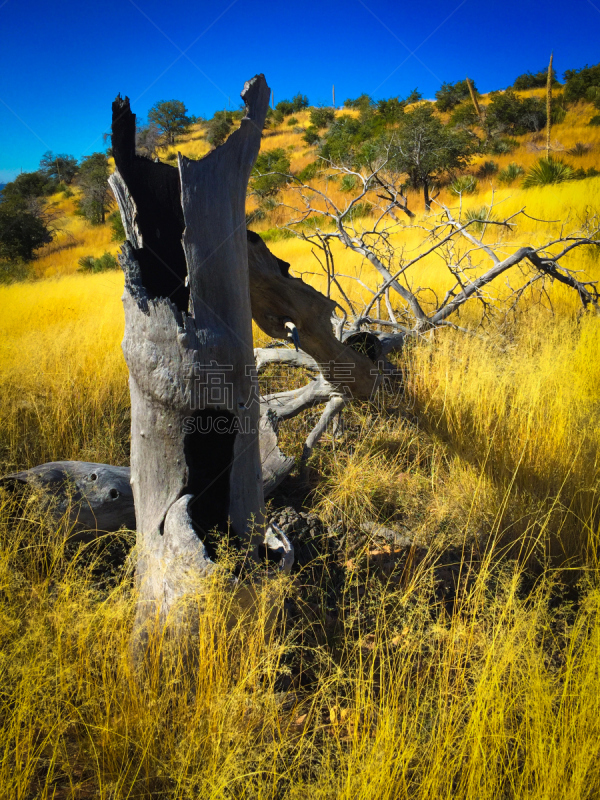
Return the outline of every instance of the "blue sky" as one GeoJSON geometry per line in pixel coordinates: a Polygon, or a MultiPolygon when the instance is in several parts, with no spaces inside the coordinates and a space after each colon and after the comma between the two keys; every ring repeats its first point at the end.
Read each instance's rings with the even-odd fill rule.
{"type": "Polygon", "coordinates": [[[557,71],[600,62],[600,0],[575,0],[568,4],[508,0],[502,3],[467,0],[406,3],[369,0],[309,0],[273,3],[245,0],[203,2],[143,0],[58,0],[48,3],[35,0],[0,0],[0,183],[21,171],[34,170],[47,149],[82,156],[104,148],[103,133],[109,130],[111,103],[117,93],[128,94],[140,119],[157,100],[183,99],[192,114],[209,115],[229,102],[236,107],[244,81],[261,71],[274,91],[276,102],[301,91],[315,104],[330,104],[332,83],[336,88],[336,102],[366,92],[376,97],[403,96],[416,86],[427,97],[432,97],[442,82],[472,77],[481,91],[506,87],[520,72],[543,69],[553,49],[557,71]]]}

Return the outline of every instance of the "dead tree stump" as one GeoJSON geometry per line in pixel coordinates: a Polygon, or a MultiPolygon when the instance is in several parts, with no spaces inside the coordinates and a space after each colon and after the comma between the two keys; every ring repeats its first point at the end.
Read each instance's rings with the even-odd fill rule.
{"type": "Polygon", "coordinates": [[[135,635],[140,635],[149,622],[165,623],[175,604],[194,591],[214,568],[215,547],[211,532],[228,533],[255,555],[263,534],[264,508],[259,442],[259,398],[254,366],[245,215],[246,188],[259,147],[271,90],[261,74],[245,84],[243,94],[247,114],[226,142],[198,162],[179,156],[179,169],[135,155],[135,120],[126,97],[113,102],[113,151],[116,169],[110,180],[128,236],[120,258],[125,274],[125,334],[122,348],[129,369],[132,417],[131,440],[131,481],[135,505],[138,543],[137,582],[139,594],[135,635]]]}

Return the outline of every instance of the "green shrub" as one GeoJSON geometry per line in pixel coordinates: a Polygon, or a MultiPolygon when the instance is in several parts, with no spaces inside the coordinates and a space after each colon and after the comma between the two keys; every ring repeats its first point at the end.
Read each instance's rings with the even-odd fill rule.
{"type": "Polygon", "coordinates": [[[508,166],[501,170],[498,175],[498,179],[505,184],[511,184],[525,173],[523,167],[512,161],[508,166]]]}
{"type": "Polygon", "coordinates": [[[486,109],[486,128],[490,131],[498,131],[517,135],[529,132],[535,132],[541,130],[546,125],[546,110],[544,101],[536,97],[520,98],[511,89],[503,93],[492,93],[490,102],[486,109]]]}
{"type": "Polygon", "coordinates": [[[372,212],[372,208],[371,204],[367,203],[356,203],[348,214],[346,218],[352,220],[367,216],[372,212]]]}
{"type": "Polygon", "coordinates": [[[263,241],[268,242],[275,242],[295,237],[294,234],[290,231],[286,229],[275,228],[271,228],[266,231],[260,232],[259,234],[263,241]]]}
{"type": "Polygon", "coordinates": [[[177,160],[177,153],[173,152],[168,154],[167,155],[165,159],[168,162],[172,162],[177,160]]]}
{"type": "Polygon", "coordinates": [[[593,104],[595,108],[600,109],[600,86],[593,86],[587,89],[586,95],[586,99],[593,104]]]}
{"type": "Polygon", "coordinates": [[[290,160],[283,148],[277,148],[272,150],[259,153],[255,163],[250,181],[251,188],[255,194],[262,198],[273,197],[290,180],[288,176],[290,169],[290,160]]]}
{"type": "Polygon", "coordinates": [[[306,182],[313,179],[323,170],[323,165],[320,159],[312,162],[307,165],[299,172],[297,176],[301,182],[306,182]]]}
{"type": "Polygon", "coordinates": [[[376,113],[384,119],[386,123],[392,124],[397,122],[403,117],[406,102],[397,97],[393,97],[388,99],[377,101],[376,113]]]}
{"type": "Polygon", "coordinates": [[[591,149],[590,145],[581,142],[577,142],[574,147],[570,148],[567,153],[572,156],[582,156],[586,154],[591,149]]]}
{"type": "Polygon", "coordinates": [[[552,125],[560,124],[565,120],[567,112],[567,107],[566,107],[563,95],[560,95],[552,101],[551,114],[551,121],[552,125]]]}
{"type": "Polygon", "coordinates": [[[313,126],[317,129],[322,129],[326,127],[335,120],[335,113],[333,109],[329,108],[313,108],[310,113],[310,120],[311,126],[313,126]]]}
{"type": "Polygon", "coordinates": [[[588,124],[592,126],[600,126],[600,114],[593,116],[590,120],[588,124]]]}
{"type": "Polygon", "coordinates": [[[252,223],[264,220],[266,217],[266,213],[264,209],[259,206],[255,210],[246,213],[245,217],[247,226],[252,224],[252,223]]]}
{"type": "Polygon", "coordinates": [[[313,145],[319,142],[320,137],[318,130],[315,126],[311,125],[307,127],[303,136],[303,140],[309,145],[313,145]]]}
{"type": "Polygon", "coordinates": [[[454,179],[450,185],[451,191],[457,195],[468,194],[472,194],[477,190],[478,182],[474,176],[470,175],[463,175],[465,176],[460,176],[454,179]]]}
{"type": "MultiPolygon", "coordinates": [[[[535,88],[545,88],[547,84],[548,71],[547,68],[535,73],[528,72],[518,76],[515,80],[511,88],[515,90],[523,90],[535,88]]],[[[556,72],[553,68],[552,73],[552,81],[553,85],[560,85],[557,79],[556,72]]]]}
{"type": "Polygon", "coordinates": [[[479,122],[479,118],[472,102],[469,97],[469,100],[458,104],[453,110],[449,122],[450,125],[454,127],[467,127],[475,125],[479,122]]]}
{"type": "Polygon", "coordinates": [[[574,170],[573,175],[574,179],[582,179],[599,176],[600,172],[596,168],[592,167],[587,170],[584,168],[579,168],[574,170]]]}
{"type": "Polygon", "coordinates": [[[213,117],[208,124],[206,134],[208,142],[215,148],[224,143],[230,133],[233,123],[232,117],[224,112],[218,112],[213,117]]]}
{"type": "Polygon", "coordinates": [[[589,65],[577,70],[566,70],[564,74],[564,78],[566,82],[564,91],[565,99],[569,102],[573,102],[587,98],[588,90],[593,87],[600,87],[600,63],[590,67],[589,65]]]}
{"type": "Polygon", "coordinates": [[[354,99],[347,98],[344,102],[344,107],[359,110],[364,111],[375,106],[375,102],[370,96],[366,94],[361,94],[358,98],[354,99]]]}
{"type": "Polygon", "coordinates": [[[298,119],[295,117],[293,116],[288,119],[287,124],[290,127],[298,124],[298,119]]]}
{"type": "Polygon", "coordinates": [[[481,164],[478,170],[478,174],[483,178],[490,177],[498,172],[499,168],[497,163],[492,160],[488,160],[481,164]]]}
{"type": "Polygon", "coordinates": [[[92,256],[86,256],[81,258],[78,262],[81,272],[96,273],[118,268],[118,264],[116,258],[106,251],[100,258],[95,258],[92,256]]]}
{"type": "MultiPolygon", "coordinates": [[[[469,87],[465,79],[454,84],[450,83],[443,83],[439,90],[435,93],[436,101],[436,105],[439,111],[443,112],[451,110],[462,101],[470,97],[469,87]]],[[[474,91],[477,95],[477,90],[473,81],[471,83],[474,91]]]]}
{"type": "Polygon", "coordinates": [[[536,164],[529,169],[522,184],[524,188],[554,184],[574,179],[576,177],[573,168],[564,162],[551,156],[547,158],[540,158],[536,164]]]}
{"type": "Polygon", "coordinates": [[[490,142],[487,149],[492,155],[501,155],[510,153],[517,149],[519,145],[518,141],[512,138],[506,137],[499,138],[493,138],[490,142]]]}

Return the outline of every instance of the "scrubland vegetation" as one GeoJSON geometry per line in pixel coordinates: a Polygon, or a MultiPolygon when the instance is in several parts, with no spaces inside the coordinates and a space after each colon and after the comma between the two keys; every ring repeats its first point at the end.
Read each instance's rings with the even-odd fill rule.
{"type": "MultiPolygon", "coordinates": [[[[498,314],[483,329],[467,306],[458,321],[473,333],[444,329],[417,338],[397,360],[403,383],[384,387],[373,401],[349,407],[342,436],[327,435],[312,458],[308,475],[294,475],[270,503],[273,511],[287,503],[320,516],[318,540],[301,543],[298,569],[263,596],[258,612],[231,625],[227,608],[236,602],[219,576],[204,603],[194,665],[165,639],[156,641],[143,673],[135,675],[128,649],[133,607],[131,532],[123,531],[86,546],[70,542],[68,521],[53,526],[34,491],[20,503],[0,489],[0,797],[13,798],[370,798],[596,798],[600,792],[600,576],[599,552],[600,318],[566,286],[552,282],[543,296],[527,290],[511,315],[498,314]],[[396,548],[359,532],[368,521],[391,526],[409,536],[412,546],[396,548]],[[273,591],[280,592],[286,612],[272,625],[273,591]]],[[[123,278],[116,269],[84,274],[80,260],[118,251],[112,228],[74,214],[80,187],[45,199],[55,210],[57,232],[30,264],[30,279],[0,286],[0,461],[3,473],[62,458],[128,464],[129,424],[128,376],[121,351],[123,278]]],[[[532,131],[492,137],[491,151],[472,155],[468,167],[439,181],[437,201],[466,211],[492,207],[502,218],[524,207],[529,216],[501,237],[505,253],[576,227],[599,210],[600,128],[591,124],[595,102],[586,84],[551,129],[552,156],[569,163],[574,173],[565,182],[523,187],[523,177],[544,154],[544,136],[532,131]],[[476,184],[459,198],[451,184],[462,176],[474,177],[476,184]]],[[[257,181],[247,212],[263,211],[250,223],[297,274],[324,292],[326,281],[306,242],[281,233],[295,194],[290,182],[271,188],[257,181]]],[[[270,118],[261,153],[265,165],[287,162],[296,175],[316,161],[316,150],[334,121],[311,118],[313,111],[297,100],[270,118]],[[317,142],[307,145],[305,131],[325,121],[317,142]]],[[[427,218],[420,187],[406,186],[407,201],[417,216],[394,239],[410,253],[424,247],[421,225],[427,218]]],[[[170,163],[177,150],[193,158],[208,153],[207,122],[197,122],[158,155],[170,163]]],[[[375,286],[375,269],[342,246],[334,248],[337,272],[375,286]]],[[[419,282],[443,296],[450,277],[434,254],[420,266],[419,282]]],[[[600,280],[600,247],[574,250],[568,266],[600,280]]],[[[285,426],[281,449],[298,457],[311,411],[285,426]]],[[[343,206],[349,196],[343,181],[321,173],[308,178],[343,206]]],[[[530,75],[514,85],[520,98],[544,97],[540,76],[530,75]]],[[[369,292],[350,278],[339,278],[350,300],[361,306],[369,292]]],[[[467,96],[459,86],[457,104],[436,112],[445,124],[467,96]]],[[[503,283],[493,299],[500,309],[510,290],[503,283]]],[[[360,106],[334,112],[360,120],[360,106]]],[[[272,383],[286,378],[274,370],[263,379],[272,383]]],[[[257,345],[267,338],[256,328],[257,345]]]]}

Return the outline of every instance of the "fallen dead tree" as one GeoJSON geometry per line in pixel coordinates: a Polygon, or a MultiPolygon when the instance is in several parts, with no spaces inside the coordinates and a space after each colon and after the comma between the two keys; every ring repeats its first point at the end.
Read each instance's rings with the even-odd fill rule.
{"type": "Polygon", "coordinates": [[[547,289],[555,281],[575,291],[584,310],[599,310],[600,295],[596,281],[588,279],[571,261],[581,247],[600,248],[600,216],[592,210],[585,217],[570,223],[532,218],[524,208],[503,217],[498,215],[500,204],[493,200],[477,212],[466,210],[460,194],[455,208],[434,200],[438,210],[416,222],[405,195],[406,177],[396,168],[397,146],[392,135],[387,143],[379,143],[368,157],[354,153],[357,162],[351,166],[322,158],[322,170],[328,177],[349,179],[356,186],[343,206],[334,201],[326,180],[325,189],[309,184],[290,174],[284,176],[296,193],[297,203],[280,203],[289,220],[281,227],[309,244],[327,280],[327,295],[337,294],[346,335],[363,330],[379,337],[383,356],[401,347],[407,336],[413,338],[443,327],[458,328],[452,319],[467,304],[480,307],[480,325],[499,315],[505,317],[515,311],[526,292],[535,295],[535,302],[551,306],[547,289]],[[368,262],[378,274],[377,286],[368,285],[356,275],[342,275],[336,270],[332,246],[335,241],[368,262]],[[514,240],[527,220],[550,226],[560,224],[557,236],[550,232],[544,244],[534,246],[514,240]],[[448,275],[448,290],[440,297],[422,279],[422,268],[433,258],[444,265],[448,275]],[[351,300],[343,284],[353,280],[370,298],[363,304],[351,300]],[[422,239],[422,247],[407,250],[402,240],[415,229],[422,239]],[[396,217],[398,209],[408,213],[409,223],[396,217]],[[509,288],[502,295],[493,293],[496,285],[509,288]],[[391,330],[387,335],[380,332],[382,327],[391,330]]]}

